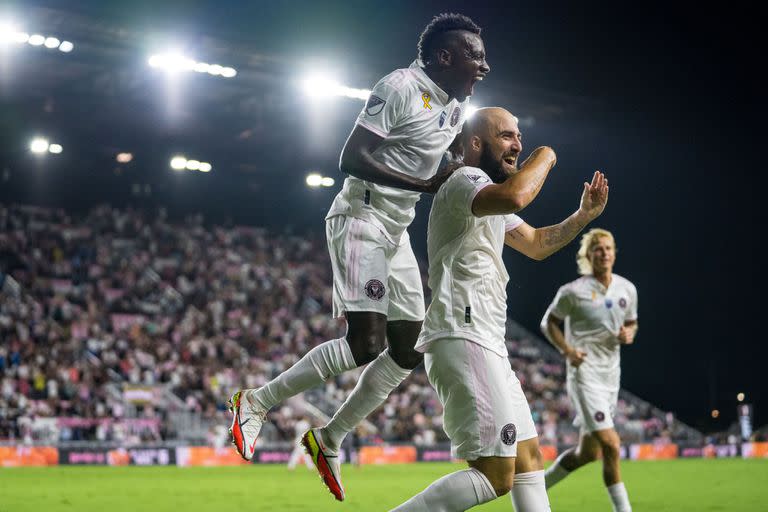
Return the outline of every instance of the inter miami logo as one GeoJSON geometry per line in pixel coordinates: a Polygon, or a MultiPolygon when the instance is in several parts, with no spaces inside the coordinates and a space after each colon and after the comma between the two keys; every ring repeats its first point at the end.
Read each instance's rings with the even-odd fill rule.
{"type": "Polygon", "coordinates": [[[605,419],[605,414],[601,411],[596,411],[594,415],[594,419],[598,422],[603,422],[605,419]]]}
{"type": "Polygon", "coordinates": [[[625,309],[627,305],[627,301],[626,299],[622,297],[619,301],[619,306],[623,309],[625,309]]]}
{"type": "Polygon", "coordinates": [[[365,108],[367,115],[374,116],[380,113],[383,109],[386,103],[386,101],[372,94],[369,98],[365,108]]]}
{"type": "Polygon", "coordinates": [[[606,298],[605,301],[605,306],[607,309],[611,309],[613,306],[613,302],[610,298],[606,298]]]}
{"type": "Polygon", "coordinates": [[[439,119],[439,128],[442,128],[446,119],[447,115],[445,111],[443,111],[440,116],[439,119]]]}
{"type": "Polygon", "coordinates": [[[480,183],[485,183],[489,181],[489,178],[485,177],[486,176],[477,175],[465,174],[466,178],[473,183],[477,184],[480,183]]]}
{"type": "Polygon", "coordinates": [[[516,440],[516,428],[514,424],[510,423],[504,426],[501,430],[501,439],[503,443],[509,446],[513,445],[516,440]]]}
{"type": "Polygon", "coordinates": [[[451,116],[450,123],[451,127],[455,126],[458,123],[460,116],[461,111],[459,107],[456,107],[453,112],[451,116]]]}
{"type": "Polygon", "coordinates": [[[367,297],[373,300],[380,300],[384,297],[385,293],[385,287],[381,281],[375,279],[371,279],[366,283],[364,288],[366,293],[367,297]]]}

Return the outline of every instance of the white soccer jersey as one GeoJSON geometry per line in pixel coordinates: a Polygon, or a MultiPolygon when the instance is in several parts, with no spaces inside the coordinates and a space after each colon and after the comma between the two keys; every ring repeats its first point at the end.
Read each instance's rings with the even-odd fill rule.
{"type": "Polygon", "coordinates": [[[455,172],[443,185],[435,196],[430,214],[428,230],[429,284],[432,293],[432,298],[416,348],[422,352],[427,351],[429,344],[438,339],[462,338],[476,343],[502,356],[507,356],[505,340],[506,312],[506,285],[509,279],[502,257],[505,234],[524,222],[514,214],[477,217],[472,212],[472,203],[477,193],[492,182],[486,173],[477,168],[463,167],[455,172]]]}
{"type": "Polygon", "coordinates": [[[565,320],[565,331],[566,341],[572,346],[585,352],[587,356],[578,368],[572,367],[568,362],[568,378],[578,384],[599,390],[618,391],[620,379],[620,343],[617,336],[621,327],[625,322],[637,319],[637,292],[635,286],[628,280],[614,273],[608,289],[592,275],[584,276],[562,286],[545,314],[545,320],[551,312],[555,317],[565,320]]]}
{"type": "MultiPolygon", "coordinates": [[[[357,120],[357,124],[385,138],[372,156],[379,161],[400,172],[422,179],[427,179],[434,176],[443,155],[461,129],[469,102],[469,97],[463,102],[451,98],[425,74],[419,62],[415,61],[409,68],[395,70],[377,83],[357,120]]],[[[415,216],[415,205],[420,197],[419,193],[378,185],[350,176],[345,179],[343,188],[336,197],[326,218],[338,215],[347,215],[371,222],[381,229],[396,243],[415,216]]]]}

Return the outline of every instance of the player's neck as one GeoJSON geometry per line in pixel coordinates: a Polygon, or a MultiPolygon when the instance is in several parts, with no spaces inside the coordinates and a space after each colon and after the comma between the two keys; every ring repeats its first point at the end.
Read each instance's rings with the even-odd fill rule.
{"type": "Polygon", "coordinates": [[[426,75],[444,92],[448,95],[449,101],[456,97],[455,92],[445,84],[446,81],[440,72],[440,71],[430,66],[427,66],[423,68],[426,75]]]}
{"type": "Polygon", "coordinates": [[[601,272],[594,272],[593,275],[596,280],[602,284],[607,288],[609,287],[612,281],[612,273],[609,269],[601,272]]]}

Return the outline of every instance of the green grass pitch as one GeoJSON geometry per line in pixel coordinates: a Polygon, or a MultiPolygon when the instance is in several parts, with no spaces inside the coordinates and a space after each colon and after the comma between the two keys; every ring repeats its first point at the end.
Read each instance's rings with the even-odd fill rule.
{"type": "MultiPolygon", "coordinates": [[[[260,465],[230,468],[101,467],[0,468],[0,512],[41,511],[115,512],[160,511],[187,512],[234,511],[373,511],[388,510],[420,491],[436,478],[466,466],[455,464],[422,463],[409,465],[342,467],[347,499],[342,503],[336,502],[324,488],[315,474],[301,466],[291,473],[283,466],[260,465]]],[[[712,460],[691,459],[670,461],[622,462],[622,470],[634,511],[748,511],[753,512],[768,511],[768,461],[731,459],[712,460]]],[[[610,511],[610,503],[602,484],[599,463],[579,470],[550,491],[552,511],[610,511]]],[[[510,497],[505,496],[476,509],[484,511],[511,511],[510,497]]]]}

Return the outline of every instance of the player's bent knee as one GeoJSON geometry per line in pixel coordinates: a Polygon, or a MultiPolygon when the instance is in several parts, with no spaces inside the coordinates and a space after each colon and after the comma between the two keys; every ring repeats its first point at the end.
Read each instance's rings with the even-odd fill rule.
{"type": "Polygon", "coordinates": [[[411,370],[414,369],[423,362],[424,357],[422,353],[418,352],[412,348],[405,350],[393,350],[391,346],[389,349],[390,356],[397,365],[402,368],[411,370]]]}

